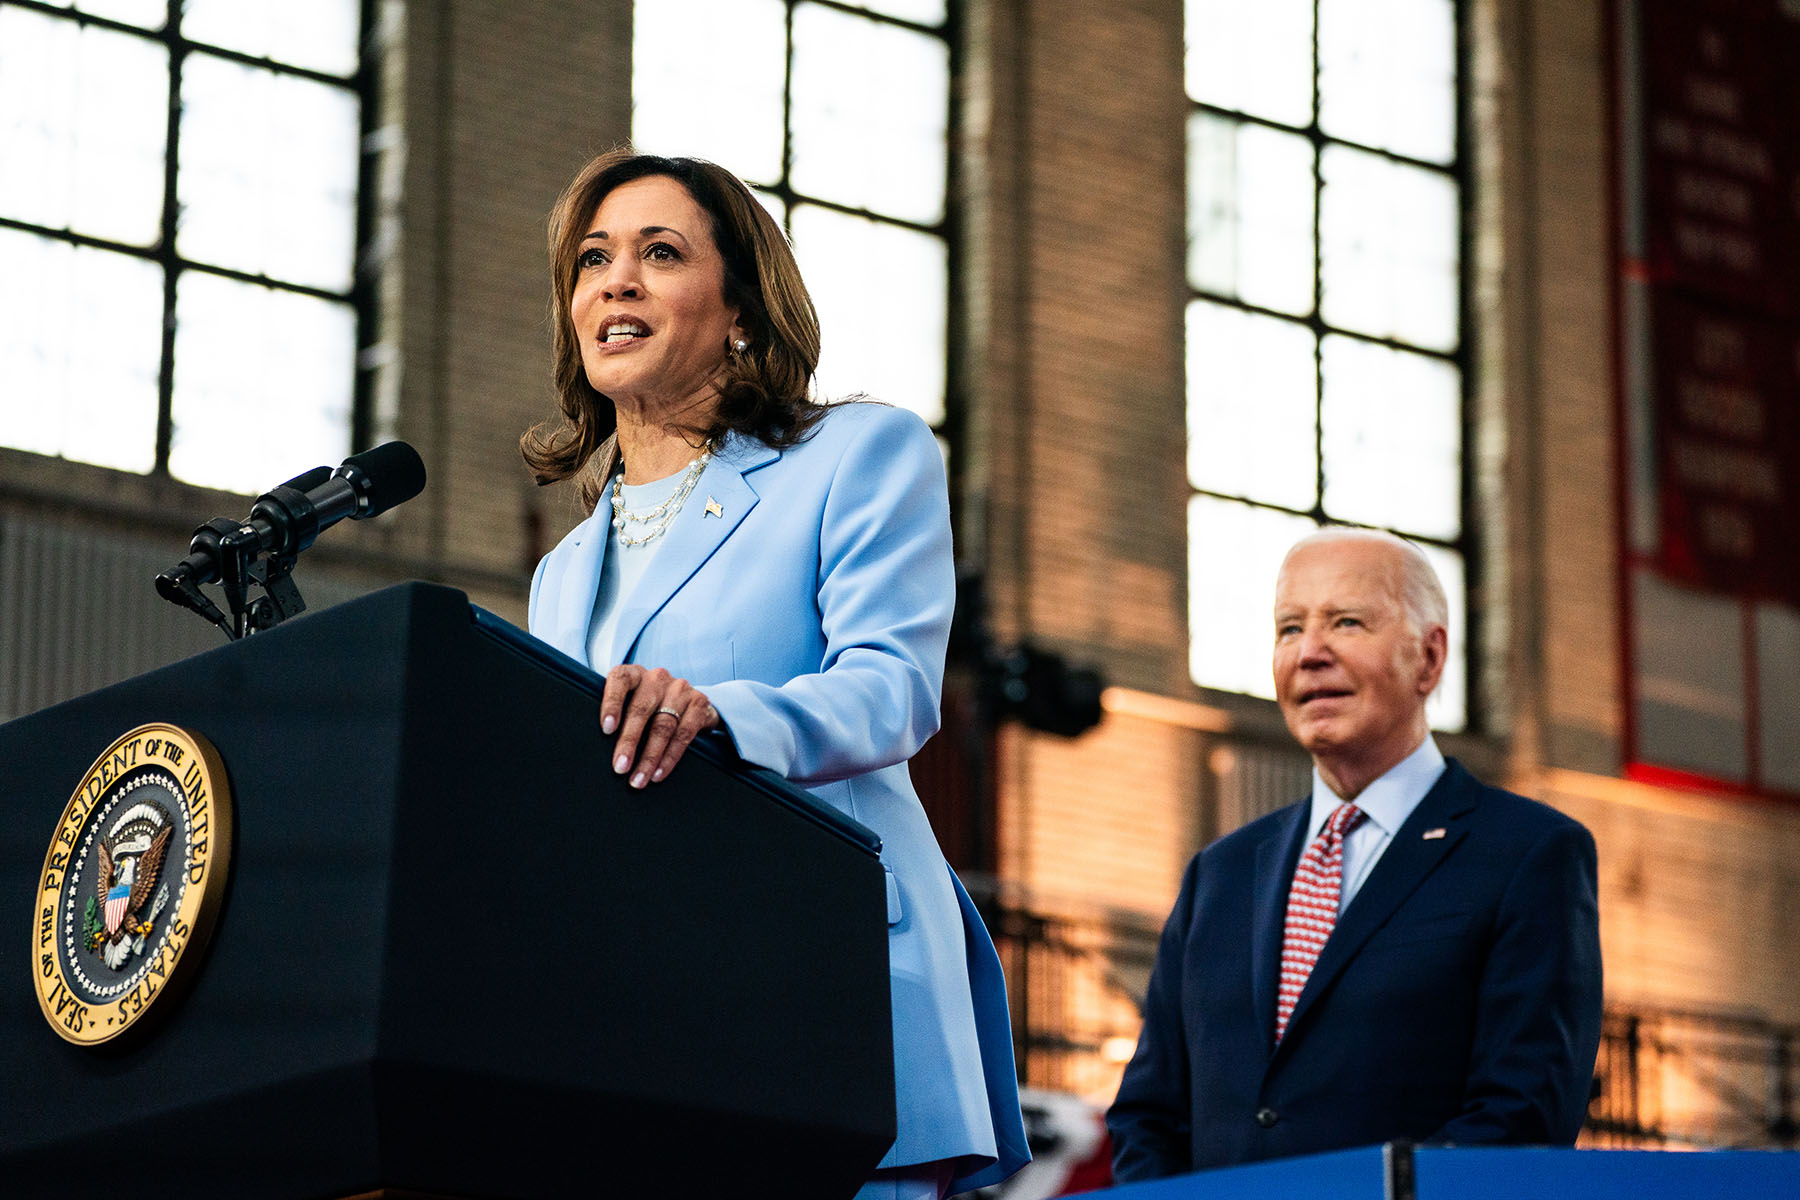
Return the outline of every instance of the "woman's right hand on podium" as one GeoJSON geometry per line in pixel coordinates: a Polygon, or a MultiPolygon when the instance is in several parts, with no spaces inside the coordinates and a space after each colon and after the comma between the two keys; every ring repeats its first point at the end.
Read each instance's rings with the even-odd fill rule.
{"type": "Polygon", "coordinates": [[[605,734],[619,733],[613,750],[612,767],[616,774],[628,775],[630,786],[640,789],[667,777],[698,733],[724,727],[718,713],[702,691],[664,669],[624,663],[608,672],[600,710],[600,727],[605,734]]]}

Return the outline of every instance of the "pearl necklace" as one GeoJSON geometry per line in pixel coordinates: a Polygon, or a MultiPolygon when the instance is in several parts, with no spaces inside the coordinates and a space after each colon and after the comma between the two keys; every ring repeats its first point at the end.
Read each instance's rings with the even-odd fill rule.
{"type": "Polygon", "coordinates": [[[613,513],[612,524],[623,546],[640,546],[653,542],[665,533],[693,490],[711,457],[710,445],[689,465],[685,476],[675,493],[656,507],[642,514],[625,509],[622,495],[623,471],[614,477],[611,498],[613,513]],[[625,532],[627,523],[653,526],[636,538],[625,532]]]}

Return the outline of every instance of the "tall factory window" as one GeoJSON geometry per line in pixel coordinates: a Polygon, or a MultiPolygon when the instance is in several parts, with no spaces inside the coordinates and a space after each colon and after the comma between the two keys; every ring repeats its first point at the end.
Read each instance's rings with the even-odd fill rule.
{"type": "Polygon", "coordinates": [[[368,309],[356,272],[368,68],[361,53],[370,18],[363,0],[326,0],[299,6],[267,0],[84,0],[38,3],[0,0],[0,280],[0,445],[210,487],[253,492],[287,470],[341,458],[350,450],[356,409],[358,331],[368,309]]]}
{"type": "Polygon", "coordinates": [[[828,398],[859,392],[911,409],[941,430],[946,423],[949,229],[946,211],[950,61],[947,0],[894,0],[857,4],[786,0],[640,0],[634,9],[633,140],[641,151],[712,159],[747,180],[790,235],[803,274],[819,310],[823,339],[818,391],[828,398]]]}
{"type": "Polygon", "coordinates": [[[1455,0],[1271,0],[1251,6],[1224,0],[1187,0],[1188,186],[1187,355],[1191,674],[1204,687],[1270,697],[1271,587],[1285,546],[1323,522],[1389,529],[1421,544],[1445,583],[1451,613],[1450,665],[1428,711],[1435,728],[1460,731],[1467,723],[1464,218],[1458,20],[1455,0]]]}

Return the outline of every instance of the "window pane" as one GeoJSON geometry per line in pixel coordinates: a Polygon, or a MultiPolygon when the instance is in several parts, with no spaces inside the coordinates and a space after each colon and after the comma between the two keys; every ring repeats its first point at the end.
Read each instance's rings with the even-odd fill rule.
{"type": "Polygon", "coordinates": [[[721,164],[748,181],[772,184],[780,179],[782,167],[783,100],[786,29],[784,5],[778,0],[641,0],[633,6],[633,142],[648,153],[704,158],[721,164]]]}
{"type": "Polygon", "coordinates": [[[849,206],[930,225],[942,219],[946,182],[946,135],[950,53],[943,39],[804,2],[795,8],[793,20],[792,184],[796,190],[849,206]]]}
{"type": "Polygon", "coordinates": [[[1290,544],[1317,528],[1311,520],[1278,511],[1197,495],[1189,503],[1189,585],[1190,673],[1198,685],[1272,698],[1273,605],[1276,575],[1290,544]]]}
{"type": "Polygon", "coordinates": [[[787,205],[778,195],[759,188],[752,188],[752,194],[758,202],[783,229],[787,229],[787,205]]]}
{"type": "Polygon", "coordinates": [[[1233,0],[1185,0],[1186,85],[1189,96],[1196,101],[1299,127],[1312,123],[1313,0],[1259,0],[1254,4],[1233,0]]]}
{"type": "Polygon", "coordinates": [[[946,18],[946,9],[944,0],[861,0],[857,7],[926,25],[942,25],[946,18]]]}
{"type": "Polygon", "coordinates": [[[76,246],[9,229],[0,231],[0,377],[0,445],[124,470],[147,473],[154,464],[162,322],[163,275],[156,263],[122,254],[76,246]]]}
{"type": "Polygon", "coordinates": [[[1460,475],[1461,447],[1460,375],[1452,363],[1339,336],[1326,336],[1321,347],[1323,391],[1321,417],[1324,464],[1324,508],[1329,517],[1353,523],[1382,526],[1444,540],[1460,535],[1460,475]]]}
{"type": "Polygon", "coordinates": [[[1455,14],[1452,0],[1321,0],[1319,18],[1320,127],[1327,135],[1448,166],[1455,154],[1455,14]]]}
{"type": "Polygon", "coordinates": [[[71,10],[100,17],[152,31],[160,31],[167,23],[168,0],[50,0],[44,0],[45,6],[71,10]]]}
{"type": "Polygon", "coordinates": [[[184,213],[176,244],[183,257],[294,283],[347,292],[351,284],[355,249],[359,100],[351,90],[241,65],[205,54],[188,57],[183,77],[179,193],[184,213]]]}
{"type": "Polygon", "coordinates": [[[1317,472],[1315,447],[1317,384],[1313,334],[1305,325],[1196,300],[1187,307],[1188,470],[1194,487],[1302,510],[1311,509],[1316,497],[1317,472]]]}
{"type": "Polygon", "coordinates": [[[1452,177],[1339,146],[1326,146],[1321,157],[1323,188],[1321,208],[1322,317],[1332,325],[1440,351],[1455,350],[1459,336],[1458,290],[1459,268],[1457,189],[1452,177]]]}
{"type": "MultiPolygon", "coordinates": [[[[168,0],[81,0],[71,6],[76,10],[93,15],[136,26],[151,31],[161,31],[167,24],[168,0]]],[[[66,3],[58,7],[70,7],[66,3]]]]}
{"type": "Polygon", "coordinates": [[[913,410],[935,426],[944,416],[947,267],[946,243],[934,236],[809,205],[797,205],[792,215],[796,256],[821,317],[823,348],[818,376],[820,395],[831,398],[859,392],[913,410]]]}
{"type": "Polygon", "coordinates": [[[253,494],[314,465],[339,462],[348,454],[355,348],[355,311],[348,305],[187,271],[178,280],[171,474],[187,482],[253,494]]]}
{"type": "Polygon", "coordinates": [[[1446,666],[1438,688],[1427,701],[1426,710],[1428,722],[1433,729],[1448,732],[1460,732],[1467,727],[1467,645],[1466,580],[1461,554],[1432,545],[1420,544],[1421,548],[1437,574],[1445,592],[1449,619],[1446,666]]]}
{"type": "Polygon", "coordinates": [[[160,235],[168,88],[168,53],[164,46],[146,38],[94,28],[83,30],[76,22],[8,6],[0,8],[0,213],[18,220],[135,245],[152,245],[160,235]]]}
{"type": "Polygon", "coordinates": [[[181,30],[185,37],[200,43],[327,74],[348,77],[355,73],[359,59],[359,0],[309,0],[304,5],[285,0],[184,0],[181,30]]]}
{"type": "Polygon", "coordinates": [[[1188,271],[1193,288],[1242,299],[1248,303],[1298,315],[1312,312],[1314,295],[1314,190],[1312,145],[1305,137],[1197,112],[1189,120],[1188,271]]]}

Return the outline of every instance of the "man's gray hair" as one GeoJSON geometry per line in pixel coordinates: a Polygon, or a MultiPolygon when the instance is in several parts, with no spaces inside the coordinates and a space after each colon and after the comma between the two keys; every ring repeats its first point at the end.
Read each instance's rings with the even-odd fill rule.
{"type": "Polygon", "coordinates": [[[1402,574],[1400,582],[1401,602],[1414,632],[1422,635],[1432,624],[1448,628],[1448,605],[1443,587],[1433,567],[1421,548],[1411,541],[1387,531],[1329,524],[1298,540],[1287,552],[1288,556],[1303,547],[1324,543],[1353,540],[1370,541],[1394,547],[1401,552],[1402,574]]]}

